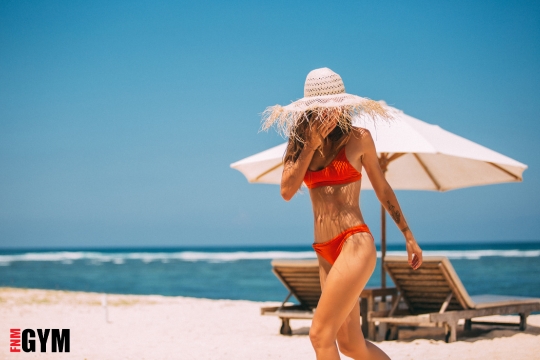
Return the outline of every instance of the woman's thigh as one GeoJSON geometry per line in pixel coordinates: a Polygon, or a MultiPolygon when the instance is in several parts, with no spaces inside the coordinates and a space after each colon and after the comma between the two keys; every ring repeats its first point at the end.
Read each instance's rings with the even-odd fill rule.
{"type": "Polygon", "coordinates": [[[313,326],[319,326],[323,327],[341,340],[354,336],[361,336],[360,319],[358,300],[360,294],[370,277],[374,269],[376,261],[376,249],[371,235],[367,233],[357,233],[348,238],[344,245],[341,253],[332,267],[323,259],[319,257],[322,290],[322,294],[313,321],[313,326]]]}

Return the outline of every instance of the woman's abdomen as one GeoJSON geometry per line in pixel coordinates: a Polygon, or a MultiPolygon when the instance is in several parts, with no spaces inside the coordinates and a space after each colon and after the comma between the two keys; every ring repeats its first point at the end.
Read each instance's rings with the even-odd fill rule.
{"type": "Polygon", "coordinates": [[[316,243],[327,241],[344,231],[350,228],[364,223],[359,207],[343,207],[333,209],[329,211],[325,209],[321,211],[314,210],[314,239],[316,243]]]}
{"type": "Polygon", "coordinates": [[[359,205],[360,189],[360,181],[354,183],[331,186],[324,186],[310,190],[310,196],[313,208],[314,220],[314,239],[316,243],[324,242],[329,240],[347,229],[364,223],[359,205]]]}

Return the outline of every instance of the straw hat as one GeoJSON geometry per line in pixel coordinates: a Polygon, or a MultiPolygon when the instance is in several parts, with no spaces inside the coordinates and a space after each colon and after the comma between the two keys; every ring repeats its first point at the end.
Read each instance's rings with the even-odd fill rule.
{"type": "MultiPolygon", "coordinates": [[[[304,97],[285,106],[276,105],[267,108],[263,113],[263,122],[262,129],[266,130],[274,125],[278,132],[287,137],[295,136],[294,131],[295,125],[302,121],[307,121],[306,111],[324,112],[330,113],[338,117],[338,127],[350,127],[350,122],[346,121],[354,116],[362,118],[369,118],[374,121],[378,119],[388,119],[392,117],[388,108],[382,103],[354,95],[346,93],[344,83],[340,76],[329,68],[321,68],[311,71],[307,76],[304,88],[304,97]]],[[[319,119],[330,118],[326,116],[319,119]]]]}

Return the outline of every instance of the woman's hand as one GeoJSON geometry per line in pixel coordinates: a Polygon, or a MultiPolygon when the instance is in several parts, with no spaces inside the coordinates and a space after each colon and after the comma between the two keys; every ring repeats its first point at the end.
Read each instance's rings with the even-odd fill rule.
{"type": "Polygon", "coordinates": [[[422,251],[421,249],[414,238],[411,233],[411,235],[407,237],[406,242],[406,248],[408,255],[408,262],[411,267],[415,270],[419,268],[421,266],[422,262],[422,251]]]}
{"type": "Polygon", "coordinates": [[[306,146],[314,150],[320,147],[324,140],[337,125],[339,119],[335,118],[324,122],[320,121],[320,118],[326,116],[323,114],[319,117],[315,117],[315,124],[312,125],[306,141],[306,146]]]}
{"type": "MultiPolygon", "coordinates": [[[[281,181],[281,194],[284,200],[289,201],[301,186],[306,172],[315,152],[323,143],[323,141],[328,135],[337,125],[337,119],[331,120],[321,121],[319,117],[315,117],[306,137],[303,149],[298,157],[295,161],[289,160],[284,163],[283,171],[281,181]]],[[[321,116],[325,116],[324,111],[321,116]]]]}

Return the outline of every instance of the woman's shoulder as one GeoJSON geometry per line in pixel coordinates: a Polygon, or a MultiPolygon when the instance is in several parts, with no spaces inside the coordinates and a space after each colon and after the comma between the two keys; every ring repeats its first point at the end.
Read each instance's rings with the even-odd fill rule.
{"type": "Polygon", "coordinates": [[[346,153],[347,157],[353,166],[358,169],[362,169],[362,158],[366,152],[370,147],[370,143],[372,143],[371,133],[368,129],[360,127],[353,126],[351,129],[349,138],[346,145],[346,153]]]}
{"type": "Polygon", "coordinates": [[[351,132],[353,136],[350,137],[349,141],[358,141],[362,142],[368,140],[372,140],[371,134],[369,130],[365,128],[353,126],[351,128],[351,132]]]}
{"type": "Polygon", "coordinates": [[[367,152],[371,152],[375,147],[374,141],[372,137],[371,133],[368,129],[360,127],[351,127],[351,135],[347,144],[348,148],[357,155],[360,156],[367,152]]]}

